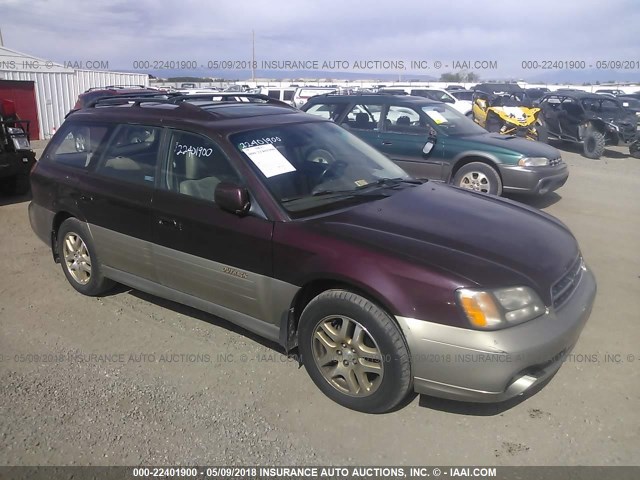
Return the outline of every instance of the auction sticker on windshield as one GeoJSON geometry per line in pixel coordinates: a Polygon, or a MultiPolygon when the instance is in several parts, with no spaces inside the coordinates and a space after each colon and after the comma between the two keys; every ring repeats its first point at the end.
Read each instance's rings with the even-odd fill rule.
{"type": "Polygon", "coordinates": [[[295,167],[271,144],[266,144],[245,148],[242,150],[267,178],[273,177],[281,174],[296,171],[295,167]]]}
{"type": "Polygon", "coordinates": [[[426,114],[437,124],[447,123],[447,119],[439,112],[434,110],[428,110],[430,111],[426,111],[426,114]]]}

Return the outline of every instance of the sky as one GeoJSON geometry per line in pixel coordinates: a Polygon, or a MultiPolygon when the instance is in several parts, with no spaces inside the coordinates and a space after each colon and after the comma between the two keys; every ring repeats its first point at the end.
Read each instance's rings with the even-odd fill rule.
{"type": "MultiPolygon", "coordinates": [[[[426,61],[427,69],[412,71],[435,76],[446,71],[454,71],[453,62],[469,61],[472,70],[484,78],[494,78],[498,75],[516,77],[547,74],[540,63],[547,61],[585,61],[585,68],[594,68],[602,60],[627,60],[640,63],[640,0],[538,0],[527,2],[516,0],[460,0],[434,2],[426,0],[363,1],[359,0],[229,1],[184,0],[169,2],[154,0],[123,1],[119,0],[83,2],[78,0],[0,0],[0,24],[5,46],[38,57],[59,62],[108,61],[111,70],[133,70],[137,61],[196,61],[199,66],[207,68],[216,60],[250,61],[252,57],[252,31],[255,31],[255,57],[260,66],[262,61],[348,61],[351,71],[355,61],[403,61],[404,71],[375,67],[369,62],[362,71],[371,70],[388,73],[411,74],[411,60],[426,61]],[[476,60],[496,62],[498,69],[474,68],[476,60]],[[527,64],[524,70],[522,61],[540,62],[527,64]],[[436,69],[435,61],[441,62],[440,69],[436,69]]],[[[635,72],[640,74],[640,65],[635,64],[635,72]]]]}

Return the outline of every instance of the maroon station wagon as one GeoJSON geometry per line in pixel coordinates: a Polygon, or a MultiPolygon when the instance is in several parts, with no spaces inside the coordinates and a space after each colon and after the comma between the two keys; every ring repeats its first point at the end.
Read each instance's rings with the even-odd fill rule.
{"type": "Polygon", "coordinates": [[[51,249],[71,285],[81,294],[102,295],[116,282],[220,316],[277,343],[288,352],[298,349],[310,377],[327,396],[350,409],[379,413],[394,409],[411,392],[473,402],[499,402],[525,393],[554,374],[577,341],[592,308],[597,286],[573,235],[562,222],[535,209],[497,197],[411,177],[390,160],[339,126],[258,94],[232,98],[180,97],[102,99],[70,115],[50,142],[31,175],[33,199],[28,211],[33,230],[51,249]]]}

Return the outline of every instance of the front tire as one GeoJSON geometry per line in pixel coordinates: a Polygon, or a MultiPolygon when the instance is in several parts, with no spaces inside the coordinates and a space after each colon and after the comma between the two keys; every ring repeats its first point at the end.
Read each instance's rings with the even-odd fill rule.
{"type": "Polygon", "coordinates": [[[75,218],[69,218],[63,222],[59,229],[57,239],[58,254],[63,271],[70,284],[80,293],[90,296],[96,296],[106,293],[116,284],[103,276],[93,241],[86,225],[75,218]]]}
{"type": "Polygon", "coordinates": [[[537,124],[535,125],[536,135],[536,140],[543,143],[548,143],[548,132],[547,127],[541,124],[537,124]]]}
{"type": "Polygon", "coordinates": [[[503,124],[502,120],[494,113],[491,112],[487,115],[485,127],[488,132],[493,133],[500,133],[502,128],[503,124]]]}
{"type": "Polygon", "coordinates": [[[459,187],[469,189],[478,192],[496,195],[501,195],[502,191],[502,181],[497,171],[491,166],[481,162],[471,162],[461,167],[455,174],[453,180],[453,184],[459,187]]]}
{"type": "Polygon", "coordinates": [[[640,140],[637,140],[631,144],[629,148],[630,154],[632,157],[636,158],[640,158],[640,140]]]}
{"type": "Polygon", "coordinates": [[[599,159],[603,155],[605,148],[605,135],[592,127],[589,127],[586,132],[583,141],[583,150],[585,157],[592,159],[599,159]]]}
{"type": "Polygon", "coordinates": [[[312,299],[302,312],[299,331],[299,348],[306,370],[318,388],[327,396],[341,405],[354,410],[369,413],[384,413],[396,408],[409,393],[412,387],[411,362],[408,348],[400,328],[384,310],[365,298],[349,291],[336,289],[326,291],[312,299]]]}

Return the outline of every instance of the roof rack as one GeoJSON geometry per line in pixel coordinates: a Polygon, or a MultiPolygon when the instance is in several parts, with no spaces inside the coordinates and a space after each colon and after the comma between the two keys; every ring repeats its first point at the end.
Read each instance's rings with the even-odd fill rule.
{"type": "Polygon", "coordinates": [[[110,95],[98,97],[87,104],[84,108],[93,108],[97,105],[118,105],[132,103],[139,105],[142,102],[161,102],[177,95],[175,94],[163,92],[141,92],[139,93],[130,93],[118,95],[110,95]]]}
{"type": "Polygon", "coordinates": [[[121,89],[149,89],[158,90],[153,87],[149,87],[142,85],[107,85],[109,86],[93,87],[90,88],[84,93],[98,90],[121,89]]]}
{"type": "Polygon", "coordinates": [[[259,100],[265,103],[293,108],[295,108],[285,102],[273,98],[263,94],[239,92],[210,92],[212,93],[186,95],[180,94],[171,97],[171,102],[176,103],[187,102],[197,100],[208,100],[215,104],[224,103],[240,103],[243,98],[248,100],[249,103],[260,103],[258,102],[253,102],[250,100],[259,100]],[[217,97],[224,100],[213,100],[217,97]]]}
{"type": "MultiPolygon", "coordinates": [[[[140,106],[144,103],[167,104],[180,106],[183,105],[202,111],[202,107],[219,105],[225,103],[244,103],[238,98],[243,98],[261,100],[268,104],[287,107],[291,109],[296,109],[285,102],[260,94],[250,94],[239,92],[213,92],[209,94],[186,95],[178,93],[150,92],[142,92],[140,93],[130,93],[119,95],[110,95],[97,98],[87,104],[83,109],[95,108],[101,106],[116,106],[121,105],[140,106]],[[194,100],[209,101],[204,105],[197,105],[191,102],[194,100]],[[214,100],[215,97],[229,97],[222,100],[214,100]]],[[[65,118],[71,114],[82,109],[78,109],[69,111],[65,118]]]]}

